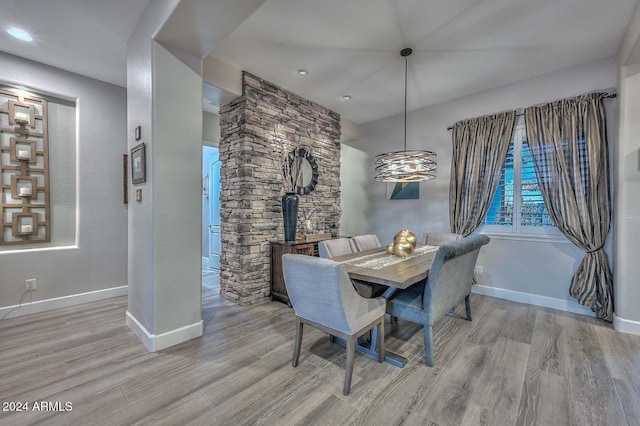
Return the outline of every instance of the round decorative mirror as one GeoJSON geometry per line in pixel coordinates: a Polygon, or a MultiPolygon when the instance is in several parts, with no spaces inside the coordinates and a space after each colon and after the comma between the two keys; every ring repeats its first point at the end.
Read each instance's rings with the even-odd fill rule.
{"type": "Polygon", "coordinates": [[[319,175],[318,168],[316,161],[310,150],[305,147],[299,147],[288,153],[288,158],[289,164],[294,176],[299,176],[296,185],[295,192],[301,195],[308,194],[314,190],[317,183],[319,175]]]}

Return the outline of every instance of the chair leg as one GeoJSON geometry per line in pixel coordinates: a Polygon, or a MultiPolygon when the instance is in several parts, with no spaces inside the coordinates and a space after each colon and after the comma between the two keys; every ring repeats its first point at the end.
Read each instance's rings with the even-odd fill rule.
{"type": "Polygon", "coordinates": [[[353,366],[355,355],[355,337],[349,336],[346,342],[346,356],[345,373],[345,377],[343,391],[344,396],[349,394],[353,371],[353,366]]]}
{"type": "Polygon", "coordinates": [[[424,325],[424,334],[425,354],[426,364],[431,367],[434,365],[433,358],[433,342],[432,327],[424,325]]]}
{"type": "Polygon", "coordinates": [[[379,343],[379,345],[377,349],[378,351],[378,362],[381,362],[380,363],[384,361],[385,354],[384,335],[385,337],[384,326],[384,315],[380,323],[377,327],[377,339],[379,343]]]}
{"type": "Polygon", "coordinates": [[[397,316],[394,316],[390,315],[390,327],[391,331],[395,331],[398,327],[398,320],[397,316]]]}
{"type": "Polygon", "coordinates": [[[467,295],[465,298],[466,316],[466,317],[468,321],[472,321],[471,307],[470,300],[470,295],[467,295]]]}
{"type": "Polygon", "coordinates": [[[293,355],[292,366],[295,367],[298,365],[300,352],[301,350],[301,345],[303,333],[303,324],[300,319],[296,318],[296,336],[294,344],[294,351],[293,355]]]}

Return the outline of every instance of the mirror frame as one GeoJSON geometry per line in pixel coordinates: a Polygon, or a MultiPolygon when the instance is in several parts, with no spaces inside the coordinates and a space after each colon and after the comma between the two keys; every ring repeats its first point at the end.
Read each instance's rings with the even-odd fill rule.
{"type": "Polygon", "coordinates": [[[287,157],[290,166],[292,167],[296,158],[303,158],[307,160],[311,166],[312,174],[310,183],[305,186],[296,185],[295,192],[300,195],[306,195],[310,193],[315,190],[315,187],[318,182],[319,172],[317,163],[315,157],[312,155],[310,150],[305,147],[298,147],[290,152],[287,157]]]}

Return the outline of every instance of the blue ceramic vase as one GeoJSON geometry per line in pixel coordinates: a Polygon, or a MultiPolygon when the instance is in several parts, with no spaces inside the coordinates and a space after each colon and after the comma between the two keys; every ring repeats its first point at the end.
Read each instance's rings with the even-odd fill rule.
{"type": "Polygon", "coordinates": [[[295,242],[296,238],[297,218],[298,214],[299,196],[295,193],[286,193],[282,198],[282,206],[284,225],[285,242],[295,242]]]}

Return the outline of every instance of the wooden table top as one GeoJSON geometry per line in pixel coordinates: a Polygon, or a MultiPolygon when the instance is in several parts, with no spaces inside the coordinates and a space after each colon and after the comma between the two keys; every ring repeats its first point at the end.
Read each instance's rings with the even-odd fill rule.
{"type": "MultiPolygon", "coordinates": [[[[346,270],[351,278],[398,288],[404,289],[426,278],[436,253],[435,251],[406,259],[394,264],[379,269],[375,269],[345,264],[346,270]]],[[[331,258],[337,262],[342,262],[378,253],[380,254],[380,260],[392,255],[386,254],[386,248],[382,247],[331,258]]]]}

